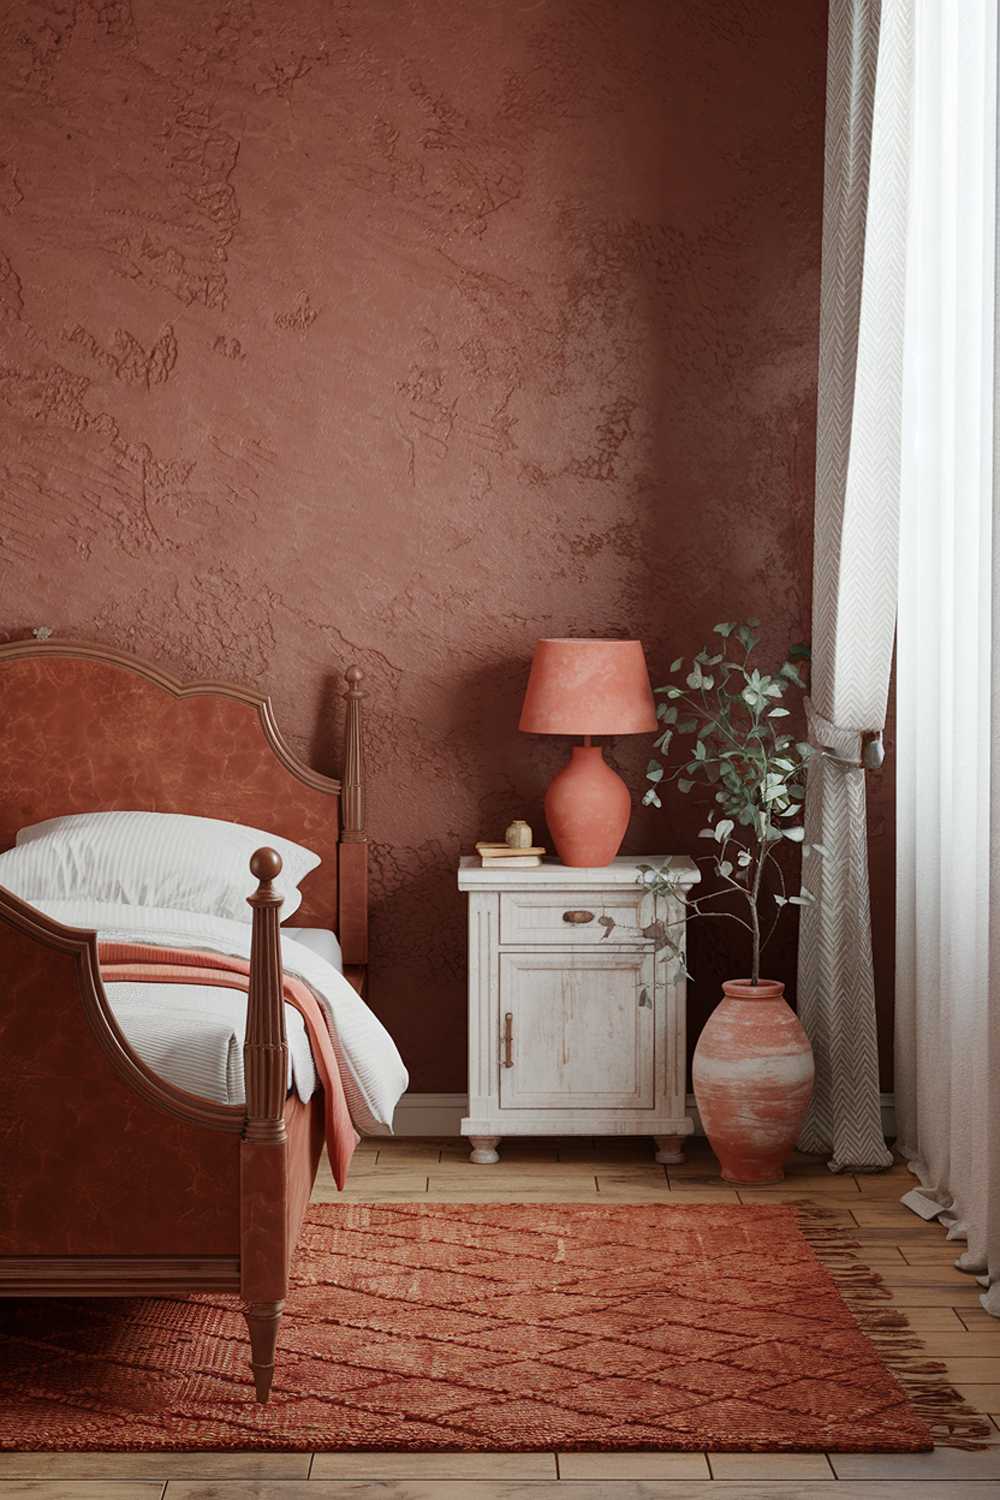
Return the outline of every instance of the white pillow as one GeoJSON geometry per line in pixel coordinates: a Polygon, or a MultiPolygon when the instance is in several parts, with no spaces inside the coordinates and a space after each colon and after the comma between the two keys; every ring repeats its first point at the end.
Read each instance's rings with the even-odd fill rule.
{"type": "Polygon", "coordinates": [[[0,883],[26,901],[85,899],[144,907],[188,910],[249,923],[253,915],[246,899],[257,887],[248,865],[253,852],[264,845],[276,849],[283,861],[282,874],[274,884],[284,898],[282,920],[292,915],[302,902],[297,885],[322,862],[314,852],[269,832],[220,820],[177,814],[138,812],[103,812],[58,817],[19,830],[15,849],[0,854],[0,883]]]}

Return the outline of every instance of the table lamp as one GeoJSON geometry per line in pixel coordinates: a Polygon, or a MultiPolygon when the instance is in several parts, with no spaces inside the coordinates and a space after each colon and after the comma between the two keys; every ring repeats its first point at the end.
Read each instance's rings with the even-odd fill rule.
{"type": "Polygon", "coordinates": [[[545,796],[545,816],[552,839],[563,864],[574,867],[598,867],[608,865],[619,851],[632,811],[629,789],[618,774],[606,764],[600,745],[591,745],[591,737],[651,732],[657,727],[655,708],[641,642],[635,640],[543,639],[537,642],[519,723],[520,730],[531,733],[583,736],[584,744],[573,748],[568,764],[552,779],[545,796]]]}

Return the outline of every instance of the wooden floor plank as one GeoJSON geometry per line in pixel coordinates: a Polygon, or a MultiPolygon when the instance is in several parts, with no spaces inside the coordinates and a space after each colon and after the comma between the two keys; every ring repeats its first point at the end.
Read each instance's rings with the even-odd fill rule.
{"type": "Polygon", "coordinates": [[[1000,1383],[987,1383],[964,1380],[955,1380],[955,1387],[964,1400],[977,1411],[985,1413],[1000,1412],[1000,1383]]]}
{"type": "Polygon", "coordinates": [[[159,1500],[164,1492],[163,1481],[121,1480],[115,1481],[106,1479],[76,1480],[60,1478],[48,1480],[38,1479],[0,1479],[0,1500],[159,1500]]]}
{"type": "Polygon", "coordinates": [[[323,1453],[315,1455],[310,1479],[424,1480],[437,1479],[473,1480],[478,1479],[557,1479],[558,1473],[555,1453],[323,1453]]]}
{"type": "Polygon", "coordinates": [[[838,1480],[918,1481],[922,1484],[936,1480],[964,1484],[974,1481],[1000,1481],[1000,1442],[978,1451],[941,1447],[929,1454],[830,1454],[830,1461],[838,1480]]]}
{"type": "Polygon", "coordinates": [[[1000,1341],[993,1334],[966,1331],[948,1332],[921,1330],[921,1339],[926,1353],[934,1359],[946,1359],[974,1357],[985,1357],[1000,1361],[1000,1341]]]}
{"type": "Polygon", "coordinates": [[[954,1307],[947,1307],[913,1307],[905,1309],[905,1316],[910,1327],[924,1335],[927,1331],[954,1332],[966,1328],[954,1307]]]}
{"type": "Polygon", "coordinates": [[[922,1243],[918,1242],[903,1247],[904,1256],[908,1263],[916,1265],[937,1264],[952,1265],[965,1250],[965,1246],[962,1242],[948,1241],[942,1238],[940,1242],[933,1240],[922,1243]]]}
{"type": "Polygon", "coordinates": [[[99,1477],[106,1480],[145,1479],[158,1481],[162,1485],[168,1478],[250,1478],[291,1479],[308,1477],[311,1459],[310,1454],[237,1452],[227,1453],[76,1453],[54,1452],[16,1453],[0,1453],[0,1480],[27,1479],[87,1479],[99,1477]]]}
{"type": "Polygon", "coordinates": [[[826,1455],[810,1453],[711,1453],[707,1455],[713,1480],[762,1480],[817,1480],[830,1481],[834,1476],[826,1455]]]}
{"type": "MultiPolygon", "coordinates": [[[[914,1500],[914,1481],[769,1481],[585,1480],[554,1481],[388,1480],[374,1488],[367,1480],[319,1480],[278,1482],[222,1481],[218,1484],[171,1480],[164,1500],[376,1500],[434,1500],[914,1500]]],[[[953,1480],[931,1481],[920,1485],[919,1500],[997,1500],[997,1485],[992,1481],[964,1483],[958,1491],[953,1480]]],[[[58,1494],[40,1500],[77,1500],[58,1494]]]]}
{"type": "Polygon", "coordinates": [[[637,1480],[709,1480],[711,1475],[706,1456],[701,1453],[664,1453],[642,1452],[606,1453],[571,1453],[558,1453],[559,1476],[563,1481],[576,1480],[632,1481],[637,1480]]]}
{"type": "Polygon", "coordinates": [[[1000,1354],[994,1357],[984,1356],[948,1356],[945,1361],[949,1378],[956,1383],[967,1384],[989,1384],[1000,1385],[1000,1354]]]}
{"type": "Polygon", "coordinates": [[[963,1323],[970,1331],[983,1332],[988,1332],[1000,1337],[1000,1319],[987,1312],[980,1304],[973,1307],[963,1308],[958,1315],[963,1323]]]}

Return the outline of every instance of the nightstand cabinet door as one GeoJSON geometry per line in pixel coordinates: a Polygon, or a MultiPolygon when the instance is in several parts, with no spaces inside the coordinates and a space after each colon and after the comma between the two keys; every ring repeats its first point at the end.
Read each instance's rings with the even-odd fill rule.
{"type": "Polygon", "coordinates": [[[652,1109],[655,1099],[654,959],[649,949],[645,952],[501,952],[499,957],[501,1038],[500,1101],[501,1109],[652,1109]]]}

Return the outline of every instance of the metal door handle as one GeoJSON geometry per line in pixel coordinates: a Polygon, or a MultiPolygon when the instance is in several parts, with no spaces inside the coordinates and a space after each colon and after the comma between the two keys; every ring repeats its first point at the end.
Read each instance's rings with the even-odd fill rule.
{"type": "Polygon", "coordinates": [[[506,1012],[504,1018],[503,1043],[504,1047],[503,1066],[509,1068],[513,1066],[512,1048],[513,1044],[512,1031],[512,1013],[506,1012]]]}
{"type": "Polygon", "coordinates": [[[563,913],[563,921],[570,924],[579,925],[583,925],[593,921],[595,915],[592,911],[584,910],[568,910],[563,913]]]}

